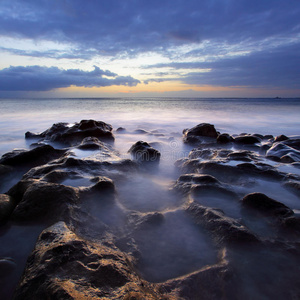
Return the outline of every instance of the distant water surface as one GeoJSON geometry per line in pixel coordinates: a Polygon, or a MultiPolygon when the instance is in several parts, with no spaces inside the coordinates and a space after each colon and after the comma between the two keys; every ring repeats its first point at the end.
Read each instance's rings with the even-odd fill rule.
{"type": "Polygon", "coordinates": [[[277,135],[281,134],[290,135],[299,135],[300,121],[300,99],[224,99],[174,98],[103,98],[87,99],[78,98],[74,99],[0,99],[1,116],[0,121],[0,155],[17,147],[28,148],[24,136],[25,131],[41,132],[50,127],[55,122],[78,122],[83,119],[95,119],[110,123],[116,129],[121,126],[131,130],[139,128],[149,130],[162,129],[172,132],[181,133],[184,128],[189,128],[199,123],[206,122],[214,124],[219,132],[227,132],[231,134],[245,132],[277,135]]]}

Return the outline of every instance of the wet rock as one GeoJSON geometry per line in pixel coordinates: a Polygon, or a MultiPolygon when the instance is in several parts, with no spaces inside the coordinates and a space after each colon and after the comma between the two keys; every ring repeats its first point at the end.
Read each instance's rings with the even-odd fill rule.
{"type": "Polygon", "coordinates": [[[28,186],[21,200],[15,209],[12,216],[14,220],[18,221],[37,222],[47,222],[50,220],[59,220],[63,219],[63,216],[67,214],[68,209],[70,205],[73,205],[79,202],[79,197],[77,189],[59,184],[53,183],[48,183],[40,181],[37,181],[28,186]]]}
{"type": "Polygon", "coordinates": [[[79,149],[88,150],[100,150],[98,149],[109,151],[111,150],[102,142],[97,138],[95,137],[87,137],[83,139],[81,143],[77,148],[79,149]]]}
{"type": "Polygon", "coordinates": [[[44,145],[38,147],[31,150],[15,150],[11,152],[4,154],[0,160],[0,164],[12,166],[29,166],[31,167],[41,165],[58,158],[64,155],[66,151],[64,150],[58,150],[49,145],[44,145]]]}
{"type": "Polygon", "coordinates": [[[126,131],[126,129],[122,127],[118,127],[120,128],[117,128],[116,132],[121,133],[125,133],[126,131]]]}
{"type": "Polygon", "coordinates": [[[284,182],[284,186],[292,191],[300,197],[300,181],[291,180],[287,180],[289,181],[284,182]]]}
{"type": "Polygon", "coordinates": [[[229,143],[234,141],[233,137],[230,135],[226,133],[224,133],[220,134],[217,138],[217,142],[223,144],[229,143]]]}
{"type": "Polygon", "coordinates": [[[128,152],[133,156],[134,160],[135,160],[140,163],[158,163],[161,155],[159,151],[150,146],[147,142],[139,141],[138,141],[130,148],[128,152]]]}
{"type": "Polygon", "coordinates": [[[0,278],[3,278],[7,276],[11,273],[16,269],[16,264],[14,260],[12,258],[8,257],[3,257],[1,258],[0,259],[0,278]]]}
{"type": "Polygon", "coordinates": [[[278,142],[287,140],[290,139],[286,136],[284,135],[280,135],[275,137],[274,142],[278,142]]]}
{"type": "Polygon", "coordinates": [[[214,139],[218,137],[218,134],[214,126],[214,125],[206,123],[202,123],[190,129],[185,129],[183,132],[184,136],[183,137],[184,142],[187,143],[191,143],[191,144],[200,142],[201,140],[201,136],[202,138],[205,137],[214,138],[214,139]]]}
{"type": "Polygon", "coordinates": [[[149,132],[145,130],[141,129],[138,129],[133,132],[135,134],[149,134],[149,132]]]}
{"type": "Polygon", "coordinates": [[[260,143],[261,141],[261,139],[255,136],[251,135],[246,135],[242,136],[238,136],[234,138],[234,142],[240,144],[252,145],[253,144],[260,143]]]}
{"type": "Polygon", "coordinates": [[[11,196],[4,194],[0,194],[0,225],[4,224],[9,218],[11,215],[14,209],[17,204],[11,196]]]}
{"type": "Polygon", "coordinates": [[[162,290],[174,294],[175,297],[179,299],[235,299],[236,295],[236,288],[233,288],[232,278],[234,275],[229,265],[226,255],[226,251],[224,248],[221,252],[219,263],[211,265],[182,277],[166,281],[160,285],[162,290]],[[231,286],[231,291],[229,290],[229,286],[231,286]]]}
{"type": "Polygon", "coordinates": [[[276,142],[278,143],[274,143],[272,147],[266,152],[266,157],[272,159],[279,160],[283,162],[288,163],[296,162],[300,161],[300,151],[295,149],[290,146],[285,144],[282,142],[276,142]]]}
{"type": "Polygon", "coordinates": [[[81,191],[81,192],[86,193],[93,193],[91,194],[98,193],[102,193],[112,195],[115,193],[115,187],[114,183],[110,178],[104,177],[98,177],[93,180],[95,182],[97,182],[92,186],[87,188],[83,188],[81,191]]]}
{"type": "Polygon", "coordinates": [[[221,210],[215,209],[210,208],[202,206],[194,202],[192,202],[187,208],[186,210],[192,217],[195,223],[201,225],[209,231],[217,245],[236,244],[258,243],[258,238],[243,225],[238,222],[234,219],[227,217],[221,210]]]}
{"type": "Polygon", "coordinates": [[[260,193],[253,193],[246,195],[242,200],[242,204],[245,206],[258,211],[264,214],[272,215],[280,217],[286,217],[291,216],[294,214],[292,210],[282,203],[270,198],[264,194],[260,193]]]}
{"type": "MultiPolygon", "coordinates": [[[[71,126],[70,124],[66,123],[59,123],[53,124],[53,126],[40,134],[35,135],[35,137],[39,137],[51,141],[63,143],[69,145],[75,145],[79,143],[86,137],[95,137],[100,139],[100,140],[112,142],[114,141],[114,137],[112,133],[112,126],[106,123],[101,121],[89,120],[83,120],[71,126]]],[[[32,133],[27,132],[24,137],[33,137],[32,133]]]]}
{"type": "Polygon", "coordinates": [[[263,139],[268,140],[275,138],[272,136],[274,135],[264,135],[263,139]]]}
{"type": "Polygon", "coordinates": [[[14,299],[76,299],[99,299],[103,298],[112,299],[163,299],[162,294],[152,287],[146,282],[141,280],[132,268],[132,257],[125,255],[112,245],[110,246],[85,240],[79,237],[66,226],[64,222],[60,222],[43,231],[40,236],[34,250],[28,259],[24,274],[16,290],[14,299]]]}
{"type": "Polygon", "coordinates": [[[6,165],[0,164],[0,179],[3,178],[14,170],[12,167],[6,165]]]}

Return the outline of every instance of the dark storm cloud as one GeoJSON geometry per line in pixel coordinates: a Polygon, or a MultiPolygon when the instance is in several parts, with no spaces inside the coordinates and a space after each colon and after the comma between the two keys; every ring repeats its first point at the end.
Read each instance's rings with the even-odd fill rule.
{"type": "Polygon", "coordinates": [[[48,67],[32,66],[24,67],[18,66],[20,67],[12,67],[0,70],[0,91],[47,91],[58,88],[68,87],[72,85],[88,87],[99,87],[115,85],[136,86],[140,81],[135,79],[130,76],[119,76],[116,74],[109,71],[105,71],[95,66],[93,71],[84,71],[77,69],[72,69],[64,70],[54,67],[46,68],[48,67]]]}
{"type": "Polygon", "coordinates": [[[94,49],[102,54],[116,54],[120,52],[135,53],[152,50],[163,50],[170,46],[197,42],[205,40],[226,41],[230,43],[236,43],[244,41],[265,39],[271,36],[283,36],[300,33],[300,0],[271,0],[267,1],[255,0],[202,0],[171,0],[167,1],[155,0],[131,0],[89,1],[77,0],[69,1],[55,0],[51,1],[41,0],[30,0],[26,1],[16,0],[2,0],[0,6],[0,35],[73,43],[84,49],[94,49]]]}

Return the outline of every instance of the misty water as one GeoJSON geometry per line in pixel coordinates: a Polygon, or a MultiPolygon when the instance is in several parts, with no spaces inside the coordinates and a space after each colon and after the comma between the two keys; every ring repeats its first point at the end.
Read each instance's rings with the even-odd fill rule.
{"type": "MultiPolygon", "coordinates": [[[[170,192],[170,188],[180,175],[174,164],[178,159],[187,157],[193,147],[182,143],[182,130],[204,122],[214,124],[218,131],[231,134],[252,133],[293,136],[300,135],[300,99],[192,99],[170,98],[115,98],[113,99],[1,99],[0,140],[0,156],[16,148],[30,149],[31,140],[25,140],[24,135],[26,131],[41,132],[50,127],[53,123],[62,122],[74,123],[84,119],[93,119],[111,124],[114,130],[115,140],[113,147],[120,158],[130,158],[128,151],[133,144],[140,140],[147,142],[162,153],[160,163],[154,170],[130,174],[125,180],[112,173],[116,185],[118,206],[108,206],[101,210],[91,206],[90,212],[109,226],[123,227],[126,221],[122,216],[125,211],[133,211],[144,214],[157,212],[165,215],[165,223],[136,232],[134,237],[139,245],[142,257],[139,266],[141,274],[149,281],[158,282],[184,275],[207,265],[215,263],[217,259],[216,250],[206,233],[198,230],[187,217],[182,209],[183,198],[170,192]],[[120,127],[126,128],[125,133],[115,131],[120,127]]],[[[37,237],[43,228],[37,227],[20,227],[12,224],[0,233],[0,258],[10,257],[17,266],[8,285],[12,290],[23,270],[27,256],[33,248],[37,237]]],[[[295,194],[281,187],[278,182],[260,180],[253,178],[251,184],[235,183],[234,187],[239,194],[247,194],[253,192],[262,192],[295,210],[300,210],[300,200],[295,194]]],[[[243,217],[242,211],[236,201],[223,196],[209,194],[205,197],[195,198],[200,204],[221,209],[230,217],[238,219],[243,217]]],[[[262,224],[257,220],[249,220],[246,225],[263,236],[273,236],[266,224],[262,224]]],[[[73,149],[70,155],[79,158],[92,157],[99,160],[110,160],[100,155],[96,151],[73,149]]],[[[75,178],[67,178],[62,184],[72,186],[91,186],[90,178],[75,178]]],[[[0,193],[4,193],[22,178],[21,173],[1,183],[0,193]]],[[[274,162],[267,161],[283,172],[299,174],[299,168],[274,162]]],[[[51,144],[58,149],[63,146],[56,144],[51,144]]]]}

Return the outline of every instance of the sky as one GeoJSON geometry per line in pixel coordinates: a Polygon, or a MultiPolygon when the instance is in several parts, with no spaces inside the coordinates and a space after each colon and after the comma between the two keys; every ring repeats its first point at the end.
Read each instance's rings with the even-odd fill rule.
{"type": "Polygon", "coordinates": [[[191,97],[300,97],[300,0],[294,0],[147,0],[0,0],[0,97],[117,97],[121,96],[140,97],[166,96],[191,97]]]}

